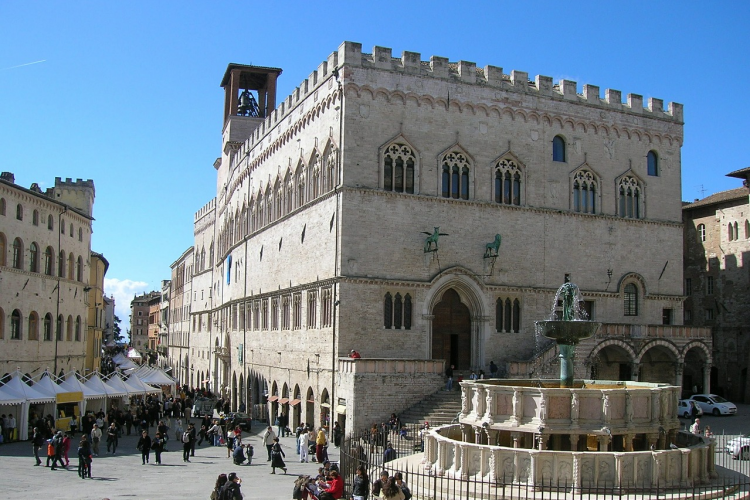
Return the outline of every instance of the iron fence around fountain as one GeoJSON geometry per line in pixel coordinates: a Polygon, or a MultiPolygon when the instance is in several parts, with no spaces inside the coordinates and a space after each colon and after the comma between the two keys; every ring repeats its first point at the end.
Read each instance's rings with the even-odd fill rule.
{"type": "Polygon", "coordinates": [[[653,489],[624,484],[617,488],[583,484],[578,488],[564,481],[551,481],[536,485],[525,482],[514,482],[512,478],[501,476],[493,481],[485,477],[454,477],[447,475],[437,475],[432,471],[426,470],[420,460],[412,456],[423,453],[422,431],[425,426],[418,424],[405,424],[399,429],[381,425],[377,427],[377,432],[367,429],[349,435],[343,440],[340,451],[340,470],[345,482],[346,495],[342,498],[349,499],[357,467],[362,464],[367,472],[370,484],[385,470],[390,477],[400,471],[415,500],[468,500],[472,499],[491,500],[526,500],[627,499],[631,500],[652,499],[677,500],[681,499],[750,498],[750,460],[735,460],[725,452],[726,443],[739,435],[716,433],[716,464],[719,477],[708,485],[700,485],[664,488],[658,484],[653,489]],[[396,460],[384,462],[384,453],[388,443],[395,450],[396,460]]]}

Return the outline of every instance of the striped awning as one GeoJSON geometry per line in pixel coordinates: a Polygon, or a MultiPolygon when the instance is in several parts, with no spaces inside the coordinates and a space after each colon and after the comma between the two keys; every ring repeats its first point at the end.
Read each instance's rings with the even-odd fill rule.
{"type": "Polygon", "coordinates": [[[271,402],[277,401],[279,399],[278,396],[274,395],[268,397],[268,401],[271,402]]]}
{"type": "Polygon", "coordinates": [[[279,404],[286,404],[290,401],[289,400],[288,398],[282,398],[280,399],[279,400],[279,404]]]}
{"type": "Polygon", "coordinates": [[[301,400],[299,399],[293,399],[289,401],[289,405],[291,406],[295,406],[301,402],[301,400]]]}

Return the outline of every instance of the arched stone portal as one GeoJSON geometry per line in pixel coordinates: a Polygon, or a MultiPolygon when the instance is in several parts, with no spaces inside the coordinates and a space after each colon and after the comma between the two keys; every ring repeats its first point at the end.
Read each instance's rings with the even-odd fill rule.
{"type": "Polygon", "coordinates": [[[441,301],[436,304],[432,312],[434,318],[432,324],[432,358],[445,360],[446,366],[454,365],[457,370],[467,370],[471,368],[472,358],[472,327],[471,314],[469,308],[461,302],[459,294],[452,288],[444,293],[441,301]]]}

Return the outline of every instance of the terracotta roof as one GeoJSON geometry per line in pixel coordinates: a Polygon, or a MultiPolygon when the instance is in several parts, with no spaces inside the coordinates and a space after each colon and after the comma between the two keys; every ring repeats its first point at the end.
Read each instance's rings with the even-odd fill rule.
{"type": "Polygon", "coordinates": [[[750,175],[750,167],[745,167],[747,168],[740,169],[726,174],[726,176],[739,178],[742,179],[747,179],[750,175]]]}
{"type": "Polygon", "coordinates": [[[743,199],[747,200],[750,192],[747,187],[742,187],[719,192],[697,201],[689,204],[683,205],[682,209],[685,210],[734,200],[743,199]]]}

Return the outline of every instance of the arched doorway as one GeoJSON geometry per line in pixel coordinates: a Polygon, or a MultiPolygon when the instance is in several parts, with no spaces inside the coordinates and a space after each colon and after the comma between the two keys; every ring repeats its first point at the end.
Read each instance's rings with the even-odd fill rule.
{"type": "Polygon", "coordinates": [[[459,295],[452,287],[444,293],[440,302],[436,304],[433,310],[432,335],[432,359],[445,359],[446,366],[454,365],[456,370],[467,370],[471,368],[472,339],[471,328],[471,315],[468,307],[462,303],[459,295]]]}
{"type": "Polygon", "coordinates": [[[614,344],[610,344],[600,349],[593,359],[591,366],[591,379],[618,381],[631,381],[633,376],[632,370],[633,358],[630,352],[621,346],[614,344]]]}
{"type": "Polygon", "coordinates": [[[308,386],[305,402],[305,422],[313,428],[316,428],[315,424],[314,403],[314,393],[312,388],[308,386]]]}
{"type": "Polygon", "coordinates": [[[678,357],[676,353],[666,345],[662,345],[657,343],[654,343],[645,349],[640,358],[640,372],[639,381],[643,382],[675,384],[676,376],[676,368],[678,357]]]}

